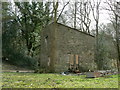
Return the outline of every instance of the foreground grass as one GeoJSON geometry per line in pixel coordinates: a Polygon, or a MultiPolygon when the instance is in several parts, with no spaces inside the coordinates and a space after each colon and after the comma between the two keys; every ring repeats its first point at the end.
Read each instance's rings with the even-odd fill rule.
{"type": "Polygon", "coordinates": [[[57,74],[44,74],[28,73],[3,73],[3,77],[2,86],[4,88],[118,88],[118,77],[117,75],[113,75],[109,77],[90,78],[85,78],[85,75],[77,76],[71,76],[67,75],[65,76],[57,74]]]}

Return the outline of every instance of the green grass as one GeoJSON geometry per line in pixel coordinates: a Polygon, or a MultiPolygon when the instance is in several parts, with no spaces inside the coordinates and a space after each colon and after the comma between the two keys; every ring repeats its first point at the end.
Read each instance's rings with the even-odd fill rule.
{"type": "Polygon", "coordinates": [[[29,73],[1,73],[3,74],[2,87],[5,88],[118,88],[118,77],[117,75],[113,75],[109,77],[90,78],[85,78],[85,75],[77,76],[72,76],[68,75],[64,76],[59,74],[45,74],[29,73]]]}

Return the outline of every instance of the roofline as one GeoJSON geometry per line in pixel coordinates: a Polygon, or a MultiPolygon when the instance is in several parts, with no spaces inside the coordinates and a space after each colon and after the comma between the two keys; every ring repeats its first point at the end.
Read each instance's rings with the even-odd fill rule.
{"type": "Polygon", "coordinates": [[[96,37],[92,35],[85,32],[79,30],[71,27],[63,24],[61,23],[55,22],[58,24],[66,27],[71,29],[75,29],[74,30],[82,33],[90,36],[94,37],[96,37]]]}
{"type": "Polygon", "coordinates": [[[49,23],[49,25],[56,23],[57,24],[64,26],[73,30],[74,29],[74,30],[82,33],[88,35],[92,37],[96,37],[92,35],[85,32],[79,30],[66,25],[65,25],[61,23],[52,21],[52,22],[49,23]]]}

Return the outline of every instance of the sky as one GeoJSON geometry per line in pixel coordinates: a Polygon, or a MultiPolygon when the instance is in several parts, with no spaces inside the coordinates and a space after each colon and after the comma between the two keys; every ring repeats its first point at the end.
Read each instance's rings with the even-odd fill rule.
{"type": "MultiPolygon", "coordinates": [[[[110,23],[110,20],[108,11],[103,9],[104,8],[107,6],[104,2],[107,0],[101,0],[100,8],[101,10],[100,11],[99,24],[105,23],[104,24],[110,23]]],[[[93,18],[92,11],[90,15],[91,21],[91,28],[95,28],[95,22],[93,18]]],[[[75,0],[71,0],[69,1],[73,3],[74,1],[75,0]]],[[[63,1],[66,2],[70,0],[68,0],[63,1]]],[[[67,10],[68,8],[69,7],[64,8],[67,10]]],[[[77,0],[75,1],[79,1],[81,0],[77,0]]],[[[98,1],[100,0],[96,0],[94,1],[98,1]]],[[[82,0],[84,1],[86,0],[82,0]]],[[[62,7],[62,6],[61,5],[61,7],[62,7]]]]}
{"type": "MultiPolygon", "coordinates": [[[[104,24],[111,22],[110,21],[110,19],[108,11],[103,9],[104,8],[108,6],[104,3],[106,0],[101,0],[101,1],[100,7],[101,7],[99,20],[99,24],[105,23],[104,24]]],[[[63,4],[64,4],[69,1],[72,2],[79,1],[83,1],[81,0],[58,0],[60,2],[59,9],[62,9],[63,8],[63,4]]],[[[92,12],[90,15],[91,19],[91,28],[94,28],[95,24],[95,22],[92,16],[92,12]]],[[[20,1],[27,2],[30,0],[13,0],[16,1],[20,1]]],[[[10,1],[14,1],[12,0],[2,0],[2,2],[10,1]]],[[[68,8],[68,7],[66,6],[64,11],[69,9],[68,8]]],[[[53,1],[53,0],[42,0],[44,1],[53,1]]],[[[36,0],[40,2],[43,1],[41,0],[36,0]]],[[[100,0],[93,0],[95,1],[100,1],[100,0]]],[[[54,0],[54,1],[58,1],[56,0],[54,0]]],[[[85,1],[87,0],[82,0],[85,1]]],[[[116,0],[119,1],[120,1],[120,0],[116,0]]],[[[114,1],[115,0],[113,0],[113,1],[114,1]]],[[[91,0],[91,1],[92,1],[92,0],[91,0]]]]}

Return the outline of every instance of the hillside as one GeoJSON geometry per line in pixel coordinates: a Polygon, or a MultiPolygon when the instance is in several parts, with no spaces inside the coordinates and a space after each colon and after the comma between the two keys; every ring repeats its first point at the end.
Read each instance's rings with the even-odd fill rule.
{"type": "Polygon", "coordinates": [[[31,70],[27,68],[18,67],[18,66],[11,64],[7,62],[2,62],[2,71],[5,72],[34,72],[34,70],[31,70]]]}

